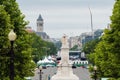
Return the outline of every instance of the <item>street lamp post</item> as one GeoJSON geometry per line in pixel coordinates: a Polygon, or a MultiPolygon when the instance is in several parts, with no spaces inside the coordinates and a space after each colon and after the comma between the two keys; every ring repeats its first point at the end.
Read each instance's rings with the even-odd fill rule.
{"type": "Polygon", "coordinates": [[[95,70],[94,75],[94,79],[97,80],[97,66],[94,66],[94,72],[95,70]]]}
{"type": "Polygon", "coordinates": [[[12,29],[8,35],[8,39],[9,39],[11,44],[10,55],[10,75],[9,73],[10,80],[14,80],[14,54],[13,45],[16,38],[16,35],[12,29]]]}
{"type": "Polygon", "coordinates": [[[42,80],[42,66],[39,66],[40,74],[40,80],[42,80]]]}

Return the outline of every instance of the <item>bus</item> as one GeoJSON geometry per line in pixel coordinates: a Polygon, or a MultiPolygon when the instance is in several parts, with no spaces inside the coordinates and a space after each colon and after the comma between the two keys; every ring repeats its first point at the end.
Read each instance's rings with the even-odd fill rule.
{"type": "Polygon", "coordinates": [[[69,59],[72,60],[76,60],[81,58],[81,51],[69,51],[69,59]]]}

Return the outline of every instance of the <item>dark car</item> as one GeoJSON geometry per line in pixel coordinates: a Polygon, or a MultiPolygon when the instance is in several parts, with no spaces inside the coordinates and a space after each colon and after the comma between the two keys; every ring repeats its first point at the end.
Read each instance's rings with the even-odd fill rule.
{"type": "Polygon", "coordinates": [[[72,68],[76,68],[76,66],[74,65],[72,65],[72,68]]]}
{"type": "Polygon", "coordinates": [[[46,66],[42,66],[42,69],[46,69],[47,67],[46,66]]]}
{"type": "Polygon", "coordinates": [[[61,57],[57,57],[56,60],[61,60],[61,57]]]}

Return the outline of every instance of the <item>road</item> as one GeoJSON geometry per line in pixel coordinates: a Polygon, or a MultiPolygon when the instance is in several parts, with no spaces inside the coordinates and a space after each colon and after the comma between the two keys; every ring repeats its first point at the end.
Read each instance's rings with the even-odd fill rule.
{"type": "MultiPolygon", "coordinates": [[[[75,68],[73,69],[73,73],[79,77],[79,80],[92,80],[90,78],[90,74],[88,70],[88,69],[80,67],[75,68]]],[[[56,67],[48,67],[47,69],[43,69],[42,72],[42,80],[48,80],[48,76],[52,77],[55,73],[56,73],[57,69],[56,67]]],[[[33,80],[39,80],[39,74],[40,76],[39,71],[40,70],[36,69],[35,74],[34,78],[33,76],[32,79],[33,80]]]]}

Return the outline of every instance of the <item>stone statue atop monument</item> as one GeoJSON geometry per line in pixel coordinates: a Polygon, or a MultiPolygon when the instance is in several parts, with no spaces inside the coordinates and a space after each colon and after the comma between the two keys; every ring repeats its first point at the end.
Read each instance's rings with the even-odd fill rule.
{"type": "Polygon", "coordinates": [[[62,44],[65,44],[63,45],[67,44],[67,37],[64,33],[64,35],[61,40],[62,44]]]}
{"type": "Polygon", "coordinates": [[[69,47],[68,44],[68,39],[66,35],[64,34],[61,40],[62,46],[61,48],[65,47],[69,47]]]}

